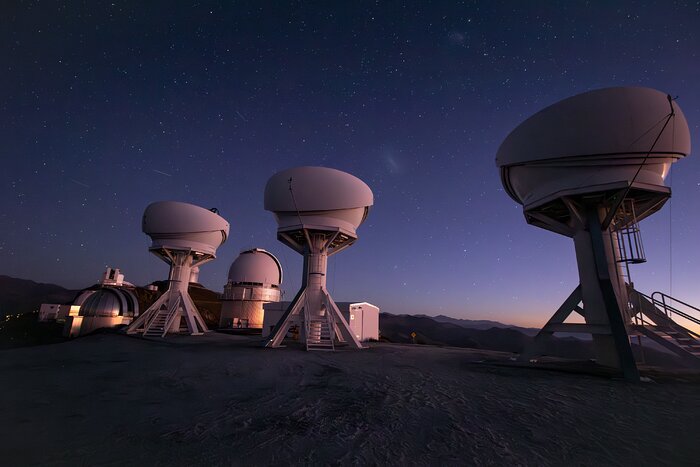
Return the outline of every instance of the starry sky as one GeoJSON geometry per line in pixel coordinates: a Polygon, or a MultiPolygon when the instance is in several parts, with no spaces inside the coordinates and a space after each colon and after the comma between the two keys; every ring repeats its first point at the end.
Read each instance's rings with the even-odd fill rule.
{"type": "MultiPolygon", "coordinates": [[[[285,297],[290,300],[300,285],[302,258],[276,240],[276,221],[263,208],[263,189],[268,178],[277,171],[298,165],[323,165],[350,172],[364,180],[375,193],[375,204],[355,246],[330,258],[328,284],[334,299],[372,301],[388,312],[438,314],[540,326],[579,283],[572,240],[525,224],[521,208],[504,193],[494,160],[499,143],[518,123],[542,108],[570,95],[605,86],[644,85],[675,95],[689,122],[694,143],[700,141],[700,2],[367,2],[228,2],[172,1],[56,2],[8,0],[0,4],[0,157],[0,273],[79,289],[96,282],[106,265],[122,268],[127,280],[140,285],[167,278],[167,265],[148,253],[149,240],[139,225],[144,208],[155,200],[179,200],[217,209],[231,224],[230,240],[218,249],[218,259],[202,267],[200,282],[221,292],[231,262],[243,248],[264,247],[278,256],[285,270],[285,297]]],[[[641,292],[667,291],[687,301],[700,303],[698,285],[700,215],[700,158],[692,156],[675,164],[668,181],[675,197],[662,211],[641,223],[648,263],[632,267],[632,277],[641,292]]]]}

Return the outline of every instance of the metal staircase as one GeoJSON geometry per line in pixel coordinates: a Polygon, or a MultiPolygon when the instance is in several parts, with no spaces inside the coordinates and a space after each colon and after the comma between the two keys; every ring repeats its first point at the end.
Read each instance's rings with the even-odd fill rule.
{"type": "Polygon", "coordinates": [[[647,262],[636,213],[634,201],[626,198],[621,204],[613,220],[616,227],[610,238],[616,262],[621,263],[620,274],[627,287],[628,303],[627,310],[623,310],[627,324],[629,337],[638,337],[640,346],[642,335],[681,357],[686,363],[700,367],[700,334],[683,326],[679,321],[691,327],[700,326],[700,309],[660,292],[655,292],[651,297],[635,290],[631,284],[629,265],[647,262]]]}
{"type": "Polygon", "coordinates": [[[146,324],[143,337],[163,337],[166,335],[166,331],[170,326],[181,301],[179,299],[168,309],[163,305],[156,313],[154,317],[146,324]]]}
{"type": "Polygon", "coordinates": [[[696,312],[700,317],[700,309],[662,293],[656,292],[650,297],[629,287],[628,292],[630,304],[629,313],[631,319],[630,334],[644,336],[655,342],[674,353],[691,365],[700,367],[700,333],[687,328],[683,326],[673,319],[674,315],[692,324],[700,326],[700,318],[689,313],[696,312]],[[673,307],[670,303],[676,303],[684,307],[686,311],[680,310],[678,305],[673,307]]]}
{"type": "Polygon", "coordinates": [[[306,346],[307,350],[334,350],[333,335],[329,321],[326,316],[309,320],[306,329],[306,346]]]}
{"type": "Polygon", "coordinates": [[[690,337],[685,333],[681,331],[680,332],[672,328],[667,328],[656,326],[640,326],[639,330],[641,334],[656,342],[680,356],[686,359],[693,361],[700,358],[700,341],[694,338],[690,337]]]}

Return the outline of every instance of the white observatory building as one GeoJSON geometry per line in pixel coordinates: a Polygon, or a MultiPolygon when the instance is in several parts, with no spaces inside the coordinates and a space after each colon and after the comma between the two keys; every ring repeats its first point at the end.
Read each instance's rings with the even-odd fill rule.
{"type": "MultiPolygon", "coordinates": [[[[90,294],[95,292],[94,288],[83,290],[73,302],[72,304],[41,304],[38,319],[38,321],[52,321],[65,322],[68,316],[78,316],[80,306],[90,294]]],[[[98,284],[102,287],[114,287],[118,288],[125,287],[132,290],[136,287],[128,282],[124,281],[124,276],[119,269],[107,267],[98,284]]]]}
{"type": "Polygon", "coordinates": [[[265,209],[274,213],[278,226],[277,239],[304,257],[304,269],[301,288],[280,318],[266,345],[274,348],[280,346],[291,327],[298,323],[300,337],[308,350],[333,350],[336,340],[358,349],[362,346],[328,291],[326,285],[327,259],[353,244],[357,239],[356,229],[364,222],[373,203],[373,193],[364,182],[350,174],[334,169],[322,167],[299,167],[282,171],[272,176],[266,185],[264,197],[265,209]]]}
{"type": "Polygon", "coordinates": [[[75,303],[82,302],[78,305],[72,306],[70,314],[66,319],[63,332],[65,337],[75,337],[87,334],[101,328],[111,328],[130,324],[139,313],[139,306],[137,298],[131,290],[123,287],[103,287],[88,294],[83,298],[79,298],[75,303]]]}
{"type": "Polygon", "coordinates": [[[280,288],[283,278],[283,274],[281,264],[273,254],[263,249],[255,248],[241,252],[231,265],[228,275],[228,281],[225,286],[221,311],[220,328],[244,328],[263,329],[264,313],[263,305],[272,302],[279,302],[281,298],[280,288]]]}
{"type": "Polygon", "coordinates": [[[139,313],[139,305],[134,285],[124,280],[124,276],[118,269],[107,267],[98,284],[81,292],[74,301],[72,305],[61,305],[62,316],[56,316],[56,320],[65,322],[63,332],[64,337],[76,337],[88,334],[100,328],[113,328],[130,324],[139,313]]]}
{"type": "Polygon", "coordinates": [[[198,279],[198,270],[193,276],[193,269],[215,259],[216,249],[227,240],[229,232],[229,223],[219,215],[215,209],[210,210],[186,203],[171,201],[151,203],[144,212],[142,223],[142,230],[153,239],[149,251],[170,265],[169,286],[168,290],[130,325],[127,332],[131,334],[142,333],[144,337],[164,337],[169,333],[185,332],[194,335],[199,335],[208,330],[206,325],[189,294],[188,288],[190,281],[198,279]]]}
{"type": "Polygon", "coordinates": [[[524,121],[508,135],[499,148],[496,159],[503,185],[510,196],[523,207],[525,218],[529,224],[572,238],[577,260],[580,283],[535,338],[535,345],[520,357],[527,360],[539,353],[539,344],[555,332],[579,332],[592,334],[597,363],[617,370],[630,380],[639,378],[628,335],[637,332],[658,333],[668,318],[652,306],[635,304],[633,299],[642,297],[626,282],[623,268],[630,263],[645,262],[637,222],[659,211],[672,194],[664,181],[672,164],[690,153],[690,136],[686,119],[677,104],[666,94],[649,88],[619,87],[590,91],[555,103],[524,121]],[[579,314],[586,323],[564,323],[571,313],[579,314]],[[654,326],[638,326],[643,314],[654,326]]]}

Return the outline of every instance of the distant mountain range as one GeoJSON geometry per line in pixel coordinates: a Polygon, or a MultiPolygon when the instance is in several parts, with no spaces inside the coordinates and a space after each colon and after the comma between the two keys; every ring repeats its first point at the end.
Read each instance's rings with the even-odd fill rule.
{"type": "MultiPolygon", "coordinates": [[[[383,339],[391,342],[464,347],[520,353],[532,340],[537,330],[506,325],[498,322],[481,320],[477,321],[456,319],[444,316],[436,317],[431,317],[423,315],[395,315],[387,313],[380,313],[380,332],[383,339]],[[410,335],[416,333],[415,341],[410,335]],[[477,323],[475,327],[471,327],[470,323],[477,323]]],[[[590,358],[591,352],[591,343],[572,337],[558,337],[551,340],[547,353],[551,355],[559,355],[571,358],[590,358]]]]}
{"type": "MultiPolygon", "coordinates": [[[[450,317],[443,315],[439,315],[434,317],[426,315],[412,315],[414,316],[431,318],[436,321],[441,322],[455,324],[466,328],[487,330],[493,328],[500,328],[516,330],[528,336],[534,337],[539,332],[539,328],[527,328],[506,324],[500,322],[488,320],[479,320],[459,319],[450,317]]],[[[556,336],[561,338],[572,337],[584,341],[592,340],[591,336],[587,334],[573,333],[567,333],[561,332],[556,334],[556,336]]]]}
{"type": "Polygon", "coordinates": [[[527,328],[506,324],[500,322],[488,320],[480,320],[458,319],[443,315],[433,316],[422,315],[411,315],[418,317],[426,317],[439,322],[455,324],[466,328],[486,330],[493,328],[503,328],[516,330],[530,336],[536,335],[540,330],[536,328],[527,328]]]}
{"type": "Polygon", "coordinates": [[[4,275],[0,275],[0,319],[6,315],[30,313],[39,309],[42,303],[57,303],[59,304],[70,303],[74,300],[79,291],[66,289],[60,286],[53,284],[38,283],[32,280],[20,279],[4,275]]]}
{"type": "MultiPolygon", "coordinates": [[[[517,353],[521,353],[534,340],[533,329],[506,325],[492,321],[475,321],[455,319],[443,316],[437,317],[405,315],[395,315],[381,312],[379,320],[381,339],[388,342],[472,348],[517,353]],[[469,327],[471,322],[480,323],[481,328],[469,327]],[[412,338],[411,333],[415,333],[416,337],[412,338]],[[524,328],[528,333],[522,332],[524,328]]],[[[579,360],[587,360],[593,357],[592,339],[581,339],[567,335],[550,338],[543,350],[543,355],[553,356],[579,360]]],[[[676,357],[654,346],[644,345],[644,356],[647,364],[672,367],[683,365],[676,357]]],[[[632,342],[633,352],[638,353],[640,348],[632,342]]]]}

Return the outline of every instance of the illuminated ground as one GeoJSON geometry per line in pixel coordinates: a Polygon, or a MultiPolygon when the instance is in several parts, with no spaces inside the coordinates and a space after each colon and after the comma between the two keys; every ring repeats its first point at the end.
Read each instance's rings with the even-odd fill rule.
{"type": "Polygon", "coordinates": [[[379,344],[362,352],[308,353],[295,349],[268,350],[257,347],[252,337],[211,334],[200,338],[180,337],[160,342],[104,333],[61,344],[0,351],[0,449],[4,465],[150,465],[286,465],[290,464],[469,465],[696,465],[700,454],[696,425],[684,423],[700,406],[700,383],[671,381],[631,384],[602,378],[474,364],[485,355],[473,350],[379,344]]]}

